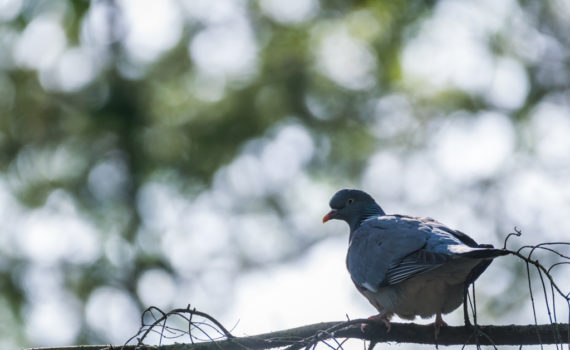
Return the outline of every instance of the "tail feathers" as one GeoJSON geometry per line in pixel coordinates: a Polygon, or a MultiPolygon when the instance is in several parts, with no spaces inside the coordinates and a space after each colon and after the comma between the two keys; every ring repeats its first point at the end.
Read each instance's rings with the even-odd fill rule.
{"type": "Polygon", "coordinates": [[[476,280],[487,268],[492,262],[491,258],[486,260],[482,260],[479,264],[474,267],[467,277],[465,282],[465,286],[468,286],[476,280]]]}
{"type": "Polygon", "coordinates": [[[464,256],[466,256],[477,259],[483,259],[478,265],[474,267],[467,277],[465,283],[466,288],[478,278],[487,268],[491,263],[493,258],[509,254],[507,250],[500,249],[496,249],[490,244],[480,244],[470,252],[466,252],[464,256]]]}

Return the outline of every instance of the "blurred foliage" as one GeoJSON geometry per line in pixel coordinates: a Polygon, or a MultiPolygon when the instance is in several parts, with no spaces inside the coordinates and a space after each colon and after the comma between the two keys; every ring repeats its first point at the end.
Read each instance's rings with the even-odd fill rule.
{"type": "MultiPolygon", "coordinates": [[[[109,285],[125,289],[142,309],[143,305],[137,292],[137,279],[148,269],[159,268],[177,276],[169,260],[162,253],[141,248],[140,240],[149,239],[140,208],[141,188],[152,182],[171,184],[181,196],[192,200],[212,186],[220,170],[281,125],[301,125],[313,139],[315,150],[306,170],[310,178],[327,184],[357,182],[371,155],[386,148],[402,155],[432,142],[430,132],[440,124],[430,124],[458,112],[498,111],[507,115],[513,123],[523,123],[535,107],[556,91],[568,97],[569,23],[556,10],[563,2],[520,2],[514,5],[532,32],[546,48],[528,55],[533,59],[519,56],[520,49],[509,38],[516,26],[504,26],[483,39],[494,56],[508,56],[523,65],[530,89],[522,104],[510,110],[495,106],[485,95],[485,91],[470,91],[453,85],[435,89],[429,82],[405,74],[402,62],[403,48],[416,38],[438,7],[438,2],[408,1],[313,1],[319,7],[300,21],[282,22],[268,14],[259,1],[239,2],[257,45],[253,68],[235,73],[205,72],[190,52],[193,40],[212,24],[191,12],[196,7],[173,3],[183,14],[181,33],[175,44],[147,60],[137,59],[126,43],[129,33],[125,2],[101,1],[13,1],[20,7],[15,16],[0,15],[0,182],[26,211],[44,207],[54,193],[69,195],[81,216],[96,227],[105,252],[88,265],[64,261],[57,262],[57,268],[63,271],[65,287],[83,304],[97,287],[109,285]],[[86,47],[95,76],[74,88],[62,88],[54,82],[62,50],[48,63],[29,64],[31,53],[17,53],[19,43],[28,28],[40,18],[54,18],[65,34],[64,48],[86,47]],[[323,67],[320,46],[327,36],[340,29],[363,45],[373,60],[366,77],[370,82],[344,81],[323,67]],[[374,130],[385,116],[374,109],[383,96],[404,96],[415,122],[400,130],[397,124],[382,124],[384,134],[374,130]],[[97,19],[107,39],[90,40],[88,17],[95,7],[105,9],[97,19]],[[108,250],[115,235],[132,248],[132,253],[118,253],[119,262],[110,260],[108,250]],[[552,54],[549,47],[564,48],[552,54]]],[[[18,344],[30,344],[22,327],[12,327],[24,324],[31,296],[21,275],[36,262],[8,245],[0,250],[0,305],[3,320],[13,318],[16,325],[0,327],[0,336],[18,344]]],[[[264,208],[285,218],[288,209],[282,207],[280,193],[266,193],[263,197],[268,206],[264,208]]],[[[104,342],[109,340],[94,332],[84,319],[76,342],[104,342]]],[[[1,225],[4,242],[17,228],[17,217],[1,225]]],[[[315,241],[308,240],[297,244],[300,252],[315,241]]],[[[47,59],[40,53],[37,62],[47,59]]],[[[244,266],[252,266],[244,256],[244,266]]],[[[292,257],[285,254],[275,261],[292,257]]]]}

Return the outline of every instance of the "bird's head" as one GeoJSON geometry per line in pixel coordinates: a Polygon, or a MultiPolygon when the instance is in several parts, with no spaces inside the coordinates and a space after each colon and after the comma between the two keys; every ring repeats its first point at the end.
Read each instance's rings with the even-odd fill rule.
{"type": "Polygon", "coordinates": [[[323,223],[333,219],[338,219],[347,222],[352,232],[360,225],[363,220],[373,216],[386,215],[381,208],[370,195],[360,190],[352,189],[344,189],[337,192],[331,199],[329,203],[331,210],[323,218],[323,223]]]}

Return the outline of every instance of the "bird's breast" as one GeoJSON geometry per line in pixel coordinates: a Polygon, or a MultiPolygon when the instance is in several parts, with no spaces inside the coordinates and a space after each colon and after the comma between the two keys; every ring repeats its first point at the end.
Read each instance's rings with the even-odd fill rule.
{"type": "Polygon", "coordinates": [[[463,298],[464,282],[473,265],[473,261],[459,261],[452,264],[446,264],[439,268],[416,276],[397,284],[379,288],[377,292],[361,291],[378,310],[377,304],[388,312],[392,312],[405,319],[414,319],[416,315],[425,318],[440,312],[444,314],[451,312],[461,305],[463,298]]]}

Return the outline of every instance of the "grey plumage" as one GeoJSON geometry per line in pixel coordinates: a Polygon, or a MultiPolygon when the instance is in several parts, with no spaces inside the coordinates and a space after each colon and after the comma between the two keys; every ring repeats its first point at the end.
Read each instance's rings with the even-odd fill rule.
{"type": "Polygon", "coordinates": [[[471,247],[465,244],[449,231],[441,229],[441,224],[429,218],[418,218],[399,215],[386,215],[366,220],[354,231],[347,255],[347,266],[354,281],[361,286],[371,286],[371,291],[401,282],[414,276],[438,268],[444,264],[463,259],[490,259],[505,253],[500,249],[471,247]]]}

